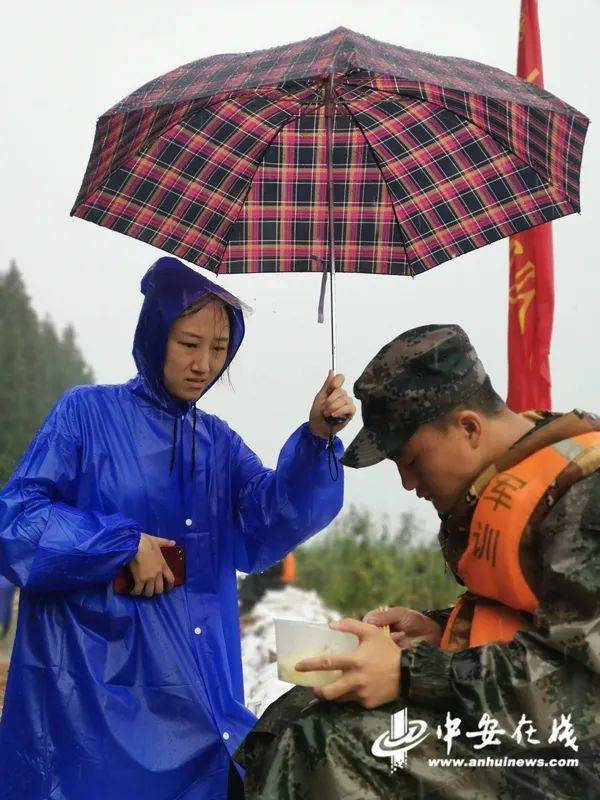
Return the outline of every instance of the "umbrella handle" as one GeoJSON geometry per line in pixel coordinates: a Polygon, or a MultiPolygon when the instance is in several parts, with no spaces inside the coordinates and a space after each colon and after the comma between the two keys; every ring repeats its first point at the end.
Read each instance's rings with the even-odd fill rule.
{"type": "MultiPolygon", "coordinates": [[[[326,142],[327,186],[328,214],[328,251],[329,271],[331,279],[330,284],[331,316],[331,345],[332,367],[334,374],[336,370],[336,325],[335,302],[335,276],[336,272],[335,257],[334,212],[333,152],[333,125],[335,113],[334,78],[333,79],[333,68],[325,85],[325,102],[326,142]]],[[[347,421],[348,417],[324,417],[327,424],[335,426],[347,421]]],[[[324,293],[326,279],[324,275],[322,286],[322,297],[324,293]]]]}

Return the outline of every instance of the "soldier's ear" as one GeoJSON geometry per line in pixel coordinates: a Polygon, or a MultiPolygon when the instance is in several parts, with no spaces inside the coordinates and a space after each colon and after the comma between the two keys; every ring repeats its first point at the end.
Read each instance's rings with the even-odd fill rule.
{"type": "Polygon", "coordinates": [[[482,429],[482,423],[480,415],[473,411],[466,409],[457,412],[455,422],[459,428],[462,435],[474,450],[479,446],[482,429]]]}

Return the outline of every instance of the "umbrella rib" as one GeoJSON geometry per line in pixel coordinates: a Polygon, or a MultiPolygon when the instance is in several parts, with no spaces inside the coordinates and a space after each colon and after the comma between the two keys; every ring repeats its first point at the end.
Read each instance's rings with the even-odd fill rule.
{"type": "MultiPolygon", "coordinates": [[[[372,147],[361,126],[348,103],[338,94],[338,98],[348,111],[356,127],[360,132],[369,150],[380,173],[383,183],[389,193],[387,182],[377,155],[372,147]]],[[[402,241],[406,258],[406,263],[408,266],[410,277],[415,278],[415,273],[411,264],[406,245],[406,239],[403,233],[393,200],[390,192],[390,199],[395,221],[402,241]]]]}
{"type": "Polygon", "coordinates": [[[273,136],[269,139],[256,162],[256,166],[252,175],[249,179],[247,187],[239,205],[237,213],[235,217],[231,222],[226,232],[222,237],[224,244],[220,258],[215,270],[216,275],[220,275],[220,269],[223,258],[227,249],[233,228],[240,216],[250,193],[254,179],[264,160],[267,151],[281,131],[293,118],[289,120],[281,125],[274,131],[273,136]]]}
{"type": "Polygon", "coordinates": [[[245,192],[243,199],[240,204],[237,215],[232,221],[227,232],[223,237],[225,244],[219,263],[215,272],[219,276],[219,270],[228,245],[232,230],[234,226],[241,214],[249,194],[251,190],[254,179],[264,160],[267,151],[284,128],[290,125],[302,116],[302,112],[298,112],[291,116],[277,128],[260,155],[260,157],[257,161],[256,167],[251,177],[248,182],[248,186],[245,192]]]}
{"type": "MultiPolygon", "coordinates": [[[[118,169],[122,168],[124,162],[133,156],[139,156],[143,149],[148,143],[150,137],[147,137],[135,151],[128,150],[111,165],[109,169],[102,178],[95,180],[93,185],[82,198],[78,196],[70,213],[72,215],[79,206],[88,205],[92,196],[107,182],[118,169]]],[[[179,120],[171,121],[173,115],[177,110],[177,104],[173,104],[169,118],[162,127],[153,132],[152,140],[167,133],[172,128],[182,123],[198,112],[230,99],[230,95],[215,99],[213,95],[213,100],[203,105],[201,104],[197,106],[192,103],[190,108],[179,120]]],[[[110,114],[106,113],[99,119],[96,132],[101,122],[115,118],[117,113],[110,114]]],[[[130,114],[134,113],[138,109],[134,109],[124,114],[125,122],[130,114]]],[[[109,132],[109,127],[105,132],[105,139],[109,132]]],[[[164,103],[160,108],[166,108],[164,103]]],[[[140,119],[137,128],[142,123],[140,119]]]]}
{"type": "MultiPolygon", "coordinates": [[[[149,142],[168,133],[170,129],[182,124],[190,118],[200,112],[231,100],[243,100],[257,95],[263,97],[262,93],[270,91],[278,95],[276,102],[281,99],[296,99],[293,94],[280,91],[275,88],[264,85],[253,89],[245,88],[202,99],[207,99],[211,101],[195,105],[196,101],[190,102],[190,108],[178,119],[172,122],[172,118],[179,108],[178,104],[173,104],[169,118],[161,127],[152,133],[152,137],[147,137],[135,151],[128,150],[110,166],[110,168],[101,179],[96,179],[93,185],[82,198],[78,196],[70,212],[71,217],[78,207],[88,205],[93,195],[100,190],[103,186],[112,176],[129,159],[140,155],[149,142]]],[[[117,114],[111,114],[107,113],[100,118],[97,128],[104,119],[113,119],[117,114]]],[[[307,91],[311,86],[310,80],[305,87],[307,91]]],[[[125,117],[137,110],[132,108],[125,117]]],[[[91,159],[94,151],[92,149],[91,159]]],[[[163,104],[160,108],[165,108],[163,104]]],[[[275,135],[279,133],[279,128],[275,135]]],[[[108,132],[107,128],[105,138],[108,132]]]]}
{"type": "MultiPolygon", "coordinates": [[[[500,139],[491,132],[479,125],[468,117],[453,111],[452,113],[495,141],[502,150],[510,154],[516,161],[532,170],[543,183],[547,190],[551,190],[557,195],[553,202],[556,206],[564,202],[568,207],[571,213],[576,213],[580,207],[570,198],[563,188],[541,173],[538,169],[516,153],[508,144],[500,139]]],[[[339,101],[344,104],[355,124],[360,131],[364,138],[382,175],[382,178],[387,187],[387,183],[376,153],[370,144],[361,126],[347,101],[342,96],[339,101]]],[[[388,90],[372,89],[374,92],[401,97],[402,93],[388,90]]],[[[418,99],[442,109],[448,110],[444,105],[431,100],[420,98],[412,98],[418,99]]],[[[405,241],[393,201],[392,204],[393,211],[403,242],[405,241]]],[[[407,256],[407,261],[410,271],[411,277],[415,276],[410,261],[407,256]]],[[[541,222],[537,224],[545,224],[541,222]]]]}
{"type": "MultiPolygon", "coordinates": [[[[549,177],[541,172],[540,168],[526,160],[516,153],[507,141],[502,139],[492,131],[481,126],[470,117],[451,109],[434,99],[403,92],[380,88],[373,86],[372,81],[357,85],[349,84],[353,89],[367,86],[373,91],[385,95],[395,97],[406,97],[423,102],[452,113],[464,120],[495,141],[502,149],[507,151],[522,163],[530,168],[548,185],[560,193],[563,201],[568,202],[573,214],[579,210],[572,198],[549,177]]],[[[548,112],[574,121],[576,115],[563,114],[556,111],[548,112]]],[[[344,99],[340,98],[354,119],[354,115],[349,105],[344,99]]],[[[529,106],[523,103],[514,103],[522,108],[537,108],[534,106],[529,106]]],[[[579,114],[577,116],[583,123],[588,119],[579,114]]],[[[355,121],[356,125],[360,128],[360,124],[355,121]]],[[[482,98],[487,95],[477,95],[482,98]]]]}

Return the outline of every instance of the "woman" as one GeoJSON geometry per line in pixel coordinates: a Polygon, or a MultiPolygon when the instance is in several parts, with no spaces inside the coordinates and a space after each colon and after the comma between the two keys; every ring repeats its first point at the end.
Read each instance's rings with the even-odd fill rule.
{"type": "Polygon", "coordinates": [[[138,376],[124,385],[76,387],[59,400],[0,496],[0,573],[22,588],[18,625],[0,732],[0,795],[3,800],[128,800],[147,797],[156,800],[225,798],[231,756],[256,720],[244,706],[235,571],[262,571],[330,522],[342,505],[343,480],[331,480],[325,416],[352,417],[355,408],[341,386],[342,376],[331,376],[314,400],[309,419],[284,444],[276,470],[267,470],[236,433],[217,417],[196,410],[195,403],[225,371],[241,345],[245,329],[239,301],[174,258],[160,258],[141,281],[144,301],[133,344],[138,376]],[[172,588],[174,577],[159,549],[176,543],[186,549],[186,584],[172,588]],[[112,581],[129,564],[134,583],[131,594],[116,594],[112,581]]]}

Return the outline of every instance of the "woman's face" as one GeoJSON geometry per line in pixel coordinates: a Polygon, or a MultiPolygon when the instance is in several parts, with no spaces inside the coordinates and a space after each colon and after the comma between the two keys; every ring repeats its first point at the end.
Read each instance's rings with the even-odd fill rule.
{"type": "Polygon", "coordinates": [[[181,400],[192,402],[197,401],[207,385],[211,383],[222,370],[226,360],[230,336],[228,315],[223,303],[211,300],[208,304],[193,314],[178,318],[171,327],[167,343],[163,372],[164,385],[171,395],[181,400]]]}

